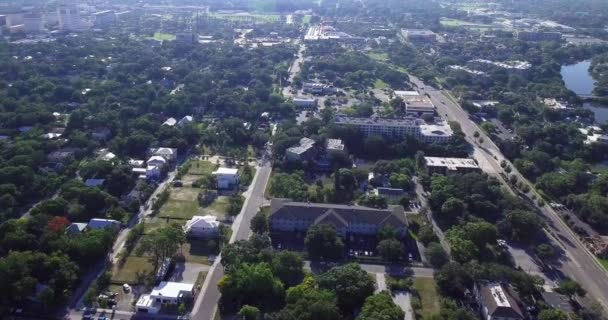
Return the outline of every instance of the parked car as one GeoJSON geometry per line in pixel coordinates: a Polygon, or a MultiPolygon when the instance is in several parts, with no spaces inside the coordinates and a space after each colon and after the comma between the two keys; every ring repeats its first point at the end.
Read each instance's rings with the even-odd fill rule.
{"type": "Polygon", "coordinates": [[[131,290],[131,289],[130,285],[125,283],[124,285],[123,283],[123,290],[126,292],[130,292],[131,290]]]}

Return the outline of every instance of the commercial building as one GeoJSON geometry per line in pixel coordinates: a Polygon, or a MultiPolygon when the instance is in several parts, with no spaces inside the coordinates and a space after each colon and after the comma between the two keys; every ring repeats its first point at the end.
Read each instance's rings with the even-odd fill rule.
{"type": "Polygon", "coordinates": [[[339,156],[346,156],[348,153],[346,147],[341,139],[327,139],[326,148],[327,157],[332,158],[339,156]]]}
{"type": "Polygon", "coordinates": [[[197,42],[198,40],[198,35],[194,33],[179,33],[177,34],[176,35],[176,41],[189,44],[193,44],[197,42]]]}
{"type": "Polygon", "coordinates": [[[426,98],[411,98],[406,100],[406,115],[411,116],[418,117],[427,114],[434,115],[436,111],[436,107],[435,106],[430,99],[426,98]]]}
{"type": "Polygon", "coordinates": [[[92,15],[95,27],[96,26],[106,26],[115,23],[117,18],[114,10],[104,10],[106,11],[102,11],[94,13],[92,15]]]}
{"type": "Polygon", "coordinates": [[[306,82],[302,84],[302,91],[306,93],[317,94],[331,94],[336,93],[337,89],[332,86],[327,84],[320,83],[306,82]]]}
{"type": "Polygon", "coordinates": [[[461,173],[480,172],[480,167],[474,159],[464,158],[453,158],[431,157],[424,157],[426,170],[430,174],[444,174],[442,175],[457,173],[461,173]]]}
{"type": "Polygon", "coordinates": [[[64,32],[75,31],[82,29],[82,23],[78,7],[74,4],[70,4],[66,5],[59,5],[57,11],[59,23],[59,30],[64,32]]]}
{"type": "Polygon", "coordinates": [[[296,107],[303,108],[313,108],[317,107],[317,99],[309,98],[295,98],[294,97],[293,102],[296,107]]]}
{"type": "Polygon", "coordinates": [[[344,236],[350,234],[375,235],[378,231],[384,227],[392,227],[399,233],[403,235],[407,233],[407,220],[402,206],[394,206],[387,209],[379,209],[357,206],[343,205],[320,203],[296,202],[286,199],[272,199],[270,210],[270,225],[272,230],[285,232],[306,231],[310,226],[320,224],[328,224],[334,226],[339,234],[344,236]]]}
{"type": "Polygon", "coordinates": [[[211,173],[216,177],[217,183],[217,189],[229,189],[234,187],[239,184],[239,176],[238,169],[234,168],[230,168],[220,167],[215,171],[211,173]]]}
{"type": "Polygon", "coordinates": [[[404,99],[409,99],[416,98],[420,97],[420,94],[416,91],[407,91],[398,90],[394,91],[395,96],[404,99]]]}
{"type": "Polygon", "coordinates": [[[562,33],[558,32],[550,32],[528,31],[518,31],[517,34],[517,39],[524,41],[562,41],[562,33]]]}
{"type": "Polygon", "coordinates": [[[407,118],[399,119],[372,117],[373,118],[358,118],[352,117],[340,116],[335,118],[335,122],[339,125],[352,126],[358,128],[365,136],[378,135],[390,138],[402,138],[406,136],[411,136],[424,143],[446,143],[454,135],[452,130],[447,122],[441,121],[434,124],[427,124],[424,120],[417,118],[407,118]]]}
{"type": "Polygon", "coordinates": [[[515,60],[503,62],[498,62],[489,60],[481,59],[475,59],[468,62],[472,65],[478,68],[496,67],[507,70],[512,71],[524,72],[530,69],[532,65],[526,61],[515,60]]]}
{"type": "Polygon", "coordinates": [[[329,40],[345,42],[365,42],[365,38],[353,36],[341,31],[336,30],[333,26],[325,25],[321,24],[309,27],[304,37],[304,41],[316,41],[329,40]]]}
{"type": "Polygon", "coordinates": [[[430,30],[424,29],[402,29],[401,32],[402,36],[409,42],[425,42],[432,43],[437,41],[437,34],[430,30]]]}
{"type": "Polygon", "coordinates": [[[480,307],[480,311],[483,319],[492,320],[523,320],[525,317],[519,304],[508,288],[498,283],[482,281],[475,284],[474,293],[480,307]]]}
{"type": "Polygon", "coordinates": [[[304,160],[311,160],[315,155],[315,141],[309,138],[304,137],[300,140],[298,144],[287,149],[286,150],[286,158],[289,160],[303,161],[304,160]]]}

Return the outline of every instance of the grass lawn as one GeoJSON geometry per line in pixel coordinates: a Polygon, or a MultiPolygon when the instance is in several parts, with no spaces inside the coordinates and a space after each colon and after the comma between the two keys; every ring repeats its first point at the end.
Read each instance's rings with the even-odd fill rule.
{"type": "Polygon", "coordinates": [[[114,266],[113,273],[112,282],[117,283],[123,283],[136,284],[148,274],[153,273],[153,265],[150,261],[148,257],[128,256],[124,264],[120,267],[118,264],[114,266]]]}
{"type": "Polygon", "coordinates": [[[305,24],[310,24],[312,16],[310,15],[304,15],[302,19],[302,23],[305,24]]]}
{"type": "Polygon", "coordinates": [[[430,317],[439,313],[440,306],[439,301],[439,295],[437,291],[435,280],[431,278],[414,278],[414,287],[418,294],[422,305],[422,309],[420,311],[421,316],[425,319],[430,317]]]}
{"type": "Polygon", "coordinates": [[[216,168],[216,164],[214,164],[208,161],[200,160],[191,160],[191,164],[190,169],[187,174],[190,175],[198,175],[211,174],[216,168]]]}
{"type": "Polygon", "coordinates": [[[598,258],[598,259],[604,268],[608,271],[608,259],[602,258],[598,258]]]}
{"type": "Polygon", "coordinates": [[[379,52],[369,52],[367,55],[374,60],[383,62],[388,60],[388,55],[387,53],[379,52]]]}
{"type": "Polygon", "coordinates": [[[211,240],[198,240],[192,239],[185,243],[184,244],[181,251],[185,258],[186,262],[196,263],[201,264],[209,265],[211,264],[208,259],[209,254],[216,255],[219,253],[217,249],[218,247],[217,243],[218,239],[212,240],[217,242],[212,248],[209,242],[211,240]]]}
{"type": "Polygon", "coordinates": [[[380,79],[376,79],[376,81],[374,83],[374,89],[384,89],[388,87],[388,84],[383,81],[380,79]]]}
{"type": "Polygon", "coordinates": [[[189,220],[193,216],[199,214],[199,204],[195,201],[189,201],[177,200],[169,199],[161,208],[159,214],[159,218],[163,218],[168,217],[172,219],[178,219],[189,220]]]}
{"type": "Polygon", "coordinates": [[[159,32],[156,32],[152,38],[155,40],[159,41],[163,41],[168,40],[166,41],[171,41],[176,39],[176,36],[172,34],[163,33],[159,32]]]}

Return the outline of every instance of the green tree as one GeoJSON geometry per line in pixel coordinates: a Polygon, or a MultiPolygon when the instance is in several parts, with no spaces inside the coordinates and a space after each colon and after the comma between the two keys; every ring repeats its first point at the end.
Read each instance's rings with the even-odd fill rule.
{"type": "Polygon", "coordinates": [[[427,259],[431,265],[435,268],[440,268],[444,265],[449,261],[449,256],[440,244],[436,242],[431,242],[427,247],[425,252],[427,259]]]}
{"type": "Polygon", "coordinates": [[[240,310],[238,314],[242,317],[243,320],[255,320],[259,318],[260,314],[260,310],[256,307],[248,305],[244,305],[240,310]]]}
{"type": "Polygon", "coordinates": [[[442,267],[435,275],[435,279],[440,290],[444,295],[455,297],[463,297],[465,290],[471,288],[473,281],[469,270],[458,262],[449,262],[442,267]]]}
{"type": "Polygon", "coordinates": [[[453,197],[448,199],[442,204],[440,212],[441,214],[441,218],[447,221],[457,221],[458,219],[463,217],[466,211],[465,203],[461,200],[453,197]]]}
{"type": "Polygon", "coordinates": [[[298,253],[287,251],[281,251],[274,254],[272,258],[272,266],[273,272],[283,283],[287,287],[291,287],[301,282],[304,278],[304,260],[298,253]]]}
{"type": "Polygon", "coordinates": [[[536,246],[534,252],[535,250],[536,255],[543,261],[549,261],[553,260],[556,256],[556,253],[554,247],[549,244],[540,244],[536,246]]]}
{"type": "Polygon", "coordinates": [[[567,320],[569,319],[568,315],[561,311],[562,310],[552,309],[545,309],[540,312],[538,316],[538,320],[567,320]]]}
{"type": "Polygon", "coordinates": [[[334,259],[338,258],[342,255],[344,247],[342,240],[338,236],[334,227],[327,224],[318,224],[310,227],[306,233],[305,242],[309,256],[312,260],[323,259],[334,259]]]}
{"type": "Polygon", "coordinates": [[[185,241],[185,235],[180,225],[176,223],[174,224],[156,229],[142,237],[141,244],[137,252],[141,254],[144,253],[150,254],[153,258],[154,270],[156,271],[165,259],[166,258],[171,258],[185,241]]]}
{"type": "Polygon", "coordinates": [[[539,217],[532,212],[521,210],[515,210],[507,214],[508,215],[503,220],[498,223],[498,228],[502,234],[514,240],[530,243],[542,230],[543,224],[539,217]]]}
{"type": "Polygon", "coordinates": [[[262,212],[263,211],[258,211],[258,213],[252,218],[250,226],[251,230],[255,233],[261,234],[269,231],[269,223],[267,215],[262,212]]]}
{"type": "Polygon", "coordinates": [[[351,313],[358,308],[362,306],[366,298],[373,294],[374,290],[374,282],[368,273],[360,268],[359,264],[352,263],[336,267],[319,276],[319,286],[324,289],[332,290],[336,293],[338,300],[338,304],[343,312],[351,313]]]}
{"type": "Polygon", "coordinates": [[[558,287],[556,290],[557,292],[567,296],[571,299],[576,296],[580,297],[584,297],[586,295],[586,291],[584,290],[580,284],[575,281],[571,280],[565,280],[561,282],[560,282],[558,287]]]}
{"type": "Polygon", "coordinates": [[[427,224],[422,226],[421,226],[417,233],[418,240],[426,246],[430,244],[429,243],[433,242],[438,241],[438,239],[431,226],[427,224]]]}
{"type": "Polygon", "coordinates": [[[405,250],[403,245],[400,240],[394,239],[386,239],[380,241],[377,246],[377,249],[380,255],[385,259],[391,261],[395,261],[399,260],[402,256],[405,250]]]}
{"type": "Polygon", "coordinates": [[[405,314],[401,308],[394,303],[389,293],[385,291],[371,296],[366,299],[357,320],[376,320],[380,319],[385,320],[402,320],[405,314]]]}
{"type": "Polygon", "coordinates": [[[272,268],[267,263],[251,264],[244,263],[235,267],[218,282],[218,286],[221,294],[220,307],[226,311],[230,310],[234,311],[238,310],[244,305],[249,305],[257,307],[261,310],[268,310],[276,308],[284,298],[284,288],[281,282],[272,272],[272,268]]]}

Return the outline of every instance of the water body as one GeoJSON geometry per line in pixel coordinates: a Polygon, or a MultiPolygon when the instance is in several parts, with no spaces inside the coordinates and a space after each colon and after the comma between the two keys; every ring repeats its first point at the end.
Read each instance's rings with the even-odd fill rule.
{"type": "Polygon", "coordinates": [[[572,91],[579,95],[588,95],[592,93],[595,86],[595,82],[590,73],[589,68],[591,64],[591,60],[586,60],[570,65],[566,65],[561,67],[561,74],[567,88],[572,91]]]}
{"type": "MultiPolygon", "coordinates": [[[[595,81],[589,71],[589,68],[591,64],[591,60],[585,60],[575,64],[562,66],[561,70],[561,74],[567,88],[579,95],[591,95],[595,86],[595,81]]],[[[583,108],[590,110],[594,113],[596,122],[602,124],[608,123],[608,106],[594,102],[587,102],[583,104],[583,108]]]]}

